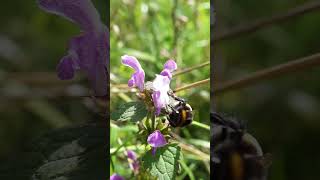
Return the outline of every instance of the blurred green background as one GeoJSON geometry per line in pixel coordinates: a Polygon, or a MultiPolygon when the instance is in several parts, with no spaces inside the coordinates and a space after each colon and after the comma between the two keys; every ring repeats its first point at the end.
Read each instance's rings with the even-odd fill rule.
{"type": "MultiPolygon", "coordinates": [[[[37,137],[46,132],[53,129],[85,122],[99,118],[96,107],[90,99],[77,97],[85,94],[89,94],[87,83],[83,75],[77,74],[75,80],[69,81],[62,81],[57,78],[55,70],[57,65],[60,60],[67,52],[67,45],[70,38],[79,34],[81,30],[76,25],[62,18],[55,15],[49,14],[39,9],[35,0],[31,1],[18,0],[16,1],[3,1],[0,7],[0,20],[1,24],[0,29],[0,159],[14,155],[21,150],[24,145],[30,142],[33,138],[37,137]]],[[[105,23],[109,14],[109,4],[104,0],[93,0],[102,17],[105,23]]]]}
{"type": "MultiPolygon", "coordinates": [[[[151,81],[162,71],[164,63],[171,58],[177,62],[178,70],[184,69],[210,61],[210,2],[206,0],[170,1],[172,0],[111,0],[110,25],[110,61],[111,73],[110,77],[111,81],[111,112],[113,112],[118,105],[127,101],[132,101],[137,99],[136,93],[128,92],[127,82],[134,70],[121,64],[121,56],[126,54],[135,56],[140,62],[146,74],[145,81],[151,81]]],[[[209,125],[209,115],[210,101],[209,84],[203,86],[194,88],[179,92],[177,95],[187,100],[189,104],[193,107],[195,114],[194,120],[209,125]]],[[[209,152],[209,131],[191,125],[176,132],[188,143],[193,145],[208,154],[209,152]]],[[[115,148],[119,147],[119,138],[129,144],[138,144],[135,139],[136,127],[132,125],[122,125],[118,128],[112,124],[111,135],[111,148],[115,148]]],[[[172,89],[185,85],[209,78],[210,74],[210,69],[208,66],[173,78],[171,85],[172,89]]],[[[192,172],[197,179],[208,179],[208,165],[194,158],[188,157],[188,153],[185,153],[188,167],[192,169],[192,172]]],[[[128,176],[128,165],[123,153],[119,153],[117,158],[113,156],[116,168],[116,172],[122,175],[128,176]]]]}
{"type": "MultiPolygon", "coordinates": [[[[248,130],[258,139],[264,151],[272,154],[273,160],[269,176],[269,180],[310,180],[319,179],[320,159],[320,145],[319,141],[320,133],[320,87],[319,82],[320,68],[315,68],[275,78],[271,80],[263,81],[251,86],[241,89],[236,89],[222,93],[214,97],[215,104],[218,112],[223,112],[248,122],[248,130]]],[[[220,84],[225,81],[242,77],[255,71],[319,52],[320,48],[318,35],[320,31],[320,9],[288,20],[239,37],[214,43],[214,67],[215,77],[213,89],[220,84]]],[[[216,24],[214,28],[214,35],[217,36],[221,33],[232,29],[238,25],[249,23],[262,18],[267,18],[274,15],[283,13],[292,8],[299,7],[310,1],[294,0],[270,1],[245,1],[227,0],[225,1],[215,1],[216,18],[216,24]]]]}

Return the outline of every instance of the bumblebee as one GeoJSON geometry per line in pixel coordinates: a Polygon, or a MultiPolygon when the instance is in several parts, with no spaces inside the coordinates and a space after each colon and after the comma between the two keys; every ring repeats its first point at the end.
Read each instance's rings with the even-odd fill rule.
{"type": "Polygon", "coordinates": [[[219,180],[267,180],[267,170],[271,163],[271,154],[263,154],[261,147],[257,141],[253,136],[246,132],[246,129],[243,123],[230,118],[225,118],[214,112],[210,114],[211,116],[211,157],[212,179],[219,180]]]}
{"type": "Polygon", "coordinates": [[[177,96],[171,91],[169,91],[168,94],[170,98],[169,101],[169,103],[165,109],[165,114],[167,114],[167,118],[169,122],[172,127],[183,127],[188,125],[192,122],[193,118],[193,114],[191,106],[183,99],[177,96]]]}
{"type": "MultiPolygon", "coordinates": [[[[191,106],[183,99],[175,95],[173,91],[169,90],[168,92],[169,102],[166,106],[166,107],[161,109],[161,115],[162,115],[166,116],[169,123],[172,127],[183,127],[188,125],[192,122],[193,118],[193,114],[191,106]]],[[[148,100],[152,99],[151,96],[152,98],[153,87],[152,82],[148,81],[147,81],[145,85],[145,93],[142,95],[145,96],[141,99],[144,99],[145,103],[149,105],[149,106],[153,106],[153,102],[148,100]]]]}

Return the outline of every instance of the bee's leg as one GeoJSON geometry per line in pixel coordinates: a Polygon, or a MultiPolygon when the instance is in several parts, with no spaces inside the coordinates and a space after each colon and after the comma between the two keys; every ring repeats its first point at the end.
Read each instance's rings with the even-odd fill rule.
{"type": "Polygon", "coordinates": [[[183,102],[185,105],[186,101],[184,99],[177,96],[171,91],[168,91],[168,95],[170,96],[174,99],[180,102],[183,102]]]}
{"type": "Polygon", "coordinates": [[[181,104],[185,105],[186,103],[186,101],[184,99],[177,96],[174,96],[173,98],[178,101],[179,101],[180,106],[181,104]]]}
{"type": "Polygon", "coordinates": [[[173,107],[175,106],[173,106],[169,104],[170,105],[166,105],[170,108],[170,114],[171,112],[180,113],[173,107]]]}

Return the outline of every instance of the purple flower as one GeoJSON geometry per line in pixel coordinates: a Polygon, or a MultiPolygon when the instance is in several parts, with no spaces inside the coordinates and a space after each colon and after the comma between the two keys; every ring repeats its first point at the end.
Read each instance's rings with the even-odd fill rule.
{"type": "Polygon", "coordinates": [[[177,69],[177,65],[174,60],[169,60],[165,63],[164,68],[163,70],[160,74],[164,76],[168,76],[171,80],[172,78],[172,72],[176,70],[177,69]]]}
{"type": "Polygon", "coordinates": [[[128,82],[128,86],[130,87],[137,86],[141,92],[144,90],[144,85],[145,73],[141,66],[139,62],[134,56],[125,55],[121,57],[122,61],[123,64],[132,68],[136,71],[135,72],[131,77],[128,82]]]}
{"type": "Polygon", "coordinates": [[[110,175],[110,180],[125,180],[123,177],[115,173],[111,176],[110,175]]]}
{"type": "Polygon", "coordinates": [[[130,168],[134,171],[135,174],[137,174],[139,169],[139,164],[136,153],[134,151],[128,150],[126,151],[127,155],[130,168]]]}
{"type": "MultiPolygon", "coordinates": [[[[170,82],[172,78],[172,72],[177,69],[177,65],[174,60],[169,60],[164,64],[164,68],[160,74],[160,75],[157,74],[152,84],[153,87],[152,98],[154,104],[155,110],[155,115],[159,116],[161,112],[161,109],[166,107],[165,106],[169,103],[169,99],[168,92],[170,89],[170,82]]],[[[137,86],[142,93],[144,91],[144,87],[145,73],[141,66],[139,62],[135,57],[127,55],[125,55],[121,57],[122,61],[123,64],[132,68],[135,70],[128,82],[128,86],[130,87],[137,86]]]]}
{"type": "Polygon", "coordinates": [[[165,138],[161,133],[159,130],[154,131],[152,134],[149,135],[147,140],[148,144],[150,144],[152,148],[152,153],[154,156],[156,152],[156,148],[165,146],[167,143],[166,139],[165,138]]]}
{"type": "Polygon", "coordinates": [[[152,98],[154,103],[155,111],[155,115],[160,115],[161,111],[161,109],[165,107],[169,102],[169,99],[168,92],[170,89],[169,85],[172,78],[172,72],[177,69],[177,65],[174,60],[169,60],[165,63],[164,68],[164,70],[159,74],[161,75],[156,75],[156,77],[153,83],[154,93],[153,91],[152,98]]]}
{"type": "Polygon", "coordinates": [[[153,88],[154,90],[152,94],[152,98],[154,103],[155,111],[156,116],[160,115],[161,111],[162,108],[166,106],[169,102],[169,99],[168,92],[170,89],[169,84],[170,86],[170,80],[168,76],[158,75],[156,75],[156,77],[154,81],[153,82],[153,88]]]}
{"type": "Polygon", "coordinates": [[[58,77],[63,80],[72,79],[75,73],[75,71],[80,69],[86,73],[91,84],[97,96],[103,96],[107,94],[107,86],[108,80],[107,75],[109,60],[109,35],[107,27],[101,22],[100,17],[92,2],[89,0],[38,0],[39,7],[45,11],[59,15],[66,18],[79,25],[83,32],[82,34],[70,40],[68,54],[61,59],[57,67],[58,77]]]}

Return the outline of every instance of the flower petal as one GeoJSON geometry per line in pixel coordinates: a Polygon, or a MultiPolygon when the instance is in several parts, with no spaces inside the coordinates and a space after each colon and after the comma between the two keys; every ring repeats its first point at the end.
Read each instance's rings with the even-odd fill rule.
{"type": "Polygon", "coordinates": [[[160,147],[162,147],[166,145],[167,143],[166,139],[165,138],[159,130],[154,131],[152,134],[149,135],[147,140],[148,144],[149,144],[153,147],[155,148],[160,147]]]}
{"type": "Polygon", "coordinates": [[[127,155],[128,158],[133,160],[137,160],[137,156],[135,152],[131,150],[128,150],[126,151],[127,155]]]}
{"type": "Polygon", "coordinates": [[[152,98],[154,103],[155,111],[155,115],[158,116],[160,115],[162,107],[164,106],[164,103],[161,101],[160,96],[160,91],[154,91],[152,94],[152,98]]]}
{"type": "Polygon", "coordinates": [[[139,162],[138,161],[134,161],[134,162],[129,164],[130,167],[134,172],[136,175],[138,173],[140,166],[139,167],[139,162]]]}
{"type": "Polygon", "coordinates": [[[156,77],[153,82],[153,88],[157,91],[167,91],[171,88],[169,86],[170,84],[170,80],[167,76],[157,75],[156,76],[156,77]]]}
{"type": "Polygon", "coordinates": [[[137,72],[133,74],[133,79],[134,77],[135,84],[139,89],[141,92],[144,90],[144,83],[145,75],[144,71],[139,71],[141,72],[137,72]]]}
{"type": "Polygon", "coordinates": [[[135,85],[134,80],[134,78],[132,76],[128,81],[128,85],[129,87],[133,87],[135,85]]]}
{"type": "Polygon", "coordinates": [[[171,81],[172,77],[172,74],[170,70],[166,69],[164,69],[160,74],[160,75],[165,76],[167,76],[171,81]]]}
{"type": "Polygon", "coordinates": [[[107,30],[105,32],[98,35],[93,32],[87,32],[79,36],[72,38],[70,42],[69,49],[69,54],[75,57],[80,68],[82,70],[86,73],[95,92],[96,96],[103,96],[107,94],[107,82],[108,84],[107,68],[109,63],[108,59],[109,47],[108,43],[107,30]]]}
{"type": "Polygon", "coordinates": [[[153,88],[152,99],[154,103],[155,111],[155,115],[160,115],[161,109],[165,107],[169,102],[169,99],[168,92],[170,88],[169,86],[170,84],[170,80],[167,76],[157,75],[154,81],[153,82],[153,88]]]}
{"type": "Polygon", "coordinates": [[[110,175],[110,180],[125,180],[123,177],[115,173],[111,176],[110,175]]]}
{"type": "Polygon", "coordinates": [[[134,86],[134,85],[138,87],[140,91],[143,91],[144,89],[144,85],[145,73],[141,66],[139,62],[134,56],[125,55],[121,57],[122,61],[122,65],[123,64],[132,68],[136,71],[135,72],[131,77],[128,82],[128,86],[130,87],[134,86]]]}
{"type": "Polygon", "coordinates": [[[167,69],[171,71],[169,72],[172,72],[177,69],[177,65],[175,61],[170,59],[170,60],[167,61],[164,65],[164,69],[167,69]]]}
{"type": "Polygon", "coordinates": [[[78,24],[83,30],[88,31],[93,31],[97,32],[100,31],[103,26],[101,22],[100,17],[96,9],[91,1],[92,0],[38,0],[39,7],[48,12],[56,14],[64,17],[78,24]]]}
{"type": "Polygon", "coordinates": [[[128,150],[126,151],[129,163],[130,168],[135,172],[133,173],[138,173],[139,167],[139,163],[137,159],[137,156],[135,152],[131,150],[128,150]]]}
{"type": "Polygon", "coordinates": [[[63,57],[57,67],[57,72],[58,76],[61,80],[65,80],[72,79],[74,76],[75,69],[73,64],[74,64],[73,60],[74,61],[72,56],[70,55],[66,55],[68,56],[63,57]]]}
{"type": "Polygon", "coordinates": [[[141,66],[139,62],[134,56],[124,55],[120,58],[122,59],[122,64],[123,64],[132,68],[137,72],[138,71],[144,71],[141,66]]]}
{"type": "Polygon", "coordinates": [[[91,66],[87,71],[88,78],[96,96],[104,96],[108,94],[108,90],[107,86],[108,80],[106,69],[104,66],[98,64],[94,66],[91,66]]]}

